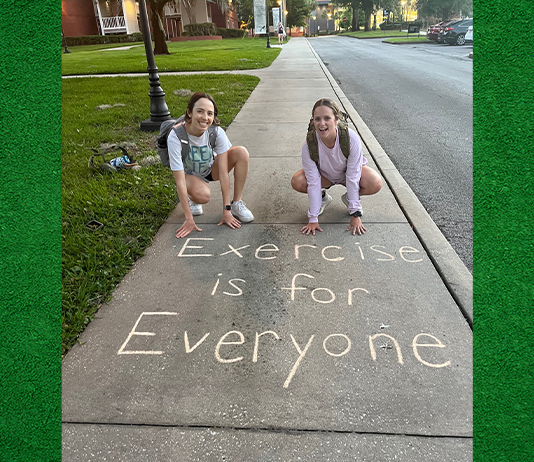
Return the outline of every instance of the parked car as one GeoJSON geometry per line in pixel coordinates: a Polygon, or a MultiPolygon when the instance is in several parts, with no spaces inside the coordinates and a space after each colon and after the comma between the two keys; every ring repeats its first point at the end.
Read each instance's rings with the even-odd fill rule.
{"type": "Polygon", "coordinates": [[[435,41],[439,43],[443,43],[443,39],[439,39],[439,32],[445,27],[451,23],[459,20],[460,19],[455,19],[453,20],[449,20],[443,21],[435,25],[431,26],[428,27],[427,32],[427,38],[432,41],[435,41]]]}
{"type": "Polygon", "coordinates": [[[473,26],[469,26],[467,31],[465,35],[465,43],[468,44],[473,42],[473,26]]]}
{"type": "Polygon", "coordinates": [[[468,29],[468,27],[473,25],[473,18],[470,19],[466,19],[447,25],[440,33],[440,35],[443,39],[446,42],[450,45],[465,45],[465,35],[468,29]]]}

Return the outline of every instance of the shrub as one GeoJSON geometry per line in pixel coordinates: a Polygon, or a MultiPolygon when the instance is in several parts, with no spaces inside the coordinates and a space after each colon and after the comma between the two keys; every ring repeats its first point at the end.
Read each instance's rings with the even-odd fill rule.
{"type": "Polygon", "coordinates": [[[65,37],[65,39],[67,46],[96,45],[97,44],[120,43],[134,42],[143,41],[143,37],[142,33],[132,33],[134,34],[100,35],[85,36],[71,37],[65,37]]]}
{"type": "Polygon", "coordinates": [[[217,35],[219,35],[223,37],[224,38],[241,38],[247,35],[247,30],[237,29],[233,29],[217,28],[217,35]]]}
{"type": "Polygon", "coordinates": [[[400,29],[401,26],[400,23],[392,23],[384,22],[379,25],[379,26],[381,30],[391,30],[400,29]]]}
{"type": "Polygon", "coordinates": [[[227,38],[229,36],[228,33],[228,29],[222,28],[217,28],[217,35],[219,35],[223,37],[223,38],[227,38]]]}
{"type": "Polygon", "coordinates": [[[185,25],[185,31],[187,36],[208,36],[217,35],[217,28],[215,24],[211,22],[206,23],[190,24],[185,25]]]}

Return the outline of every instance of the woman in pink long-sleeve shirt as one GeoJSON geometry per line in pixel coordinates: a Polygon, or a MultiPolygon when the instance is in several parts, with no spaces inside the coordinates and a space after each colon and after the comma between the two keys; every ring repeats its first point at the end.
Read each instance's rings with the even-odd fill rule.
{"type": "Polygon", "coordinates": [[[315,103],[312,112],[312,119],[318,141],[319,161],[320,168],[310,157],[306,141],[302,148],[302,162],[303,168],[294,174],[291,181],[292,188],[299,192],[307,193],[309,198],[308,223],[301,229],[302,233],[315,235],[315,230],[322,231],[318,223],[318,217],[334,199],[325,191],[333,185],[340,184],[346,186],[347,192],[342,196],[342,200],[347,206],[351,217],[349,226],[346,230],[352,230],[352,234],[363,234],[366,230],[361,221],[362,211],[360,196],[375,194],[381,189],[382,181],[378,173],[366,165],[367,161],[363,155],[361,142],[357,134],[349,128],[350,144],[350,153],[348,160],[344,155],[340,146],[337,124],[342,114],[335,102],[328,99],[321,99],[315,103]]]}

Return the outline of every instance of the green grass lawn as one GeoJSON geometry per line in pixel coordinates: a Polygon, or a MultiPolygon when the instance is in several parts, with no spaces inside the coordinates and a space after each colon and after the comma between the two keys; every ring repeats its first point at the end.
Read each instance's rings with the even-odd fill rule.
{"type": "MultiPolygon", "coordinates": [[[[114,43],[100,44],[77,46],[69,46],[68,48],[69,52],[74,53],[102,50],[106,49],[124,47],[130,47],[132,46],[137,47],[142,46],[144,50],[144,42],[128,42],[126,43],[114,43]]],[[[62,47],[62,51],[64,51],[64,47],[62,47]]]]}
{"type": "Polygon", "coordinates": [[[393,38],[384,40],[384,42],[389,43],[419,43],[423,42],[428,43],[432,41],[428,40],[426,36],[421,36],[417,37],[416,35],[413,35],[409,37],[399,38],[393,38]]]}
{"type": "MultiPolygon", "coordinates": [[[[109,299],[113,289],[150,244],[154,235],[176,205],[176,190],[171,171],[149,160],[157,155],[155,142],[156,134],[139,131],[139,123],[150,116],[149,83],[146,76],[63,79],[62,122],[62,227],[63,353],[67,352],[103,303],[109,299]],[[91,154],[90,148],[98,148],[104,143],[116,143],[126,145],[128,152],[143,166],[138,170],[124,170],[113,174],[90,170],[87,165],[91,154]],[[99,230],[93,230],[85,227],[92,219],[104,224],[99,230]],[[101,110],[98,105],[123,105],[101,110]]],[[[171,115],[176,118],[184,113],[189,97],[175,94],[178,90],[204,91],[210,93],[217,102],[221,124],[225,128],[231,123],[259,81],[257,77],[241,75],[204,75],[190,76],[161,76],[160,80],[171,115]]],[[[107,160],[119,156],[120,152],[107,154],[107,160]]]]}
{"type": "MultiPolygon", "coordinates": [[[[233,38],[229,39],[181,42],[174,42],[168,43],[169,55],[159,55],[155,57],[156,66],[160,72],[173,71],[207,71],[253,69],[268,67],[281,51],[280,48],[266,48],[266,39],[254,38],[233,38]]],[[[133,45],[129,43],[125,44],[92,45],[68,48],[72,53],[62,55],[62,75],[117,73],[129,73],[134,72],[147,73],[147,63],[144,46],[133,47],[128,50],[119,50],[105,51],[105,48],[112,48],[133,45]]]]}
{"type": "Polygon", "coordinates": [[[352,36],[360,38],[369,38],[390,37],[406,37],[407,34],[406,31],[402,32],[398,30],[388,30],[384,31],[380,30],[373,31],[364,31],[346,32],[339,35],[345,35],[352,36]]]}

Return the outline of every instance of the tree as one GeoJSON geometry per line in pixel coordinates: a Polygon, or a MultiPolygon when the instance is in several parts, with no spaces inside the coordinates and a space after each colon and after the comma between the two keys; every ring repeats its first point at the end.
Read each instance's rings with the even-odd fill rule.
{"type": "Polygon", "coordinates": [[[460,15],[460,12],[463,16],[472,14],[473,5],[472,0],[417,0],[417,11],[424,17],[435,17],[440,18],[443,20],[451,19],[455,15],[460,15]]]}
{"type": "Polygon", "coordinates": [[[374,4],[373,0],[361,0],[361,5],[365,15],[365,23],[364,30],[366,31],[370,31],[371,29],[371,21],[372,13],[374,8],[374,4]]]}
{"type": "Polygon", "coordinates": [[[361,0],[333,0],[333,4],[339,6],[344,6],[349,8],[352,10],[352,14],[351,31],[355,31],[359,30],[359,10],[361,7],[361,0]]]}
{"type": "Polygon", "coordinates": [[[339,28],[347,30],[350,26],[352,21],[352,8],[350,7],[343,10],[339,10],[334,14],[334,18],[339,21],[338,22],[339,28]],[[346,22],[342,22],[344,17],[347,19],[346,22]]]}
{"type": "Polygon", "coordinates": [[[253,0],[239,0],[238,17],[241,24],[248,24],[248,28],[253,29],[255,28],[254,21],[254,9],[253,0]]]}
{"type": "Polygon", "coordinates": [[[150,7],[150,21],[152,28],[152,32],[154,40],[154,55],[166,55],[170,54],[165,40],[166,39],[163,25],[164,11],[165,4],[173,0],[146,0],[150,7]]]}
{"type": "Polygon", "coordinates": [[[308,0],[287,0],[287,9],[288,13],[286,19],[286,28],[290,30],[293,27],[300,27],[306,25],[306,19],[315,8],[316,4],[315,0],[312,1],[308,0]]]}
{"type": "MultiPolygon", "coordinates": [[[[146,0],[150,7],[150,23],[152,28],[152,32],[154,40],[154,55],[170,55],[166,42],[166,36],[163,24],[163,20],[165,17],[164,9],[166,4],[176,0],[146,0]]],[[[197,0],[180,0],[184,6],[189,19],[189,22],[193,24],[196,23],[196,4],[197,0]]],[[[223,13],[229,10],[228,0],[216,0],[216,3],[223,13]]]]}

